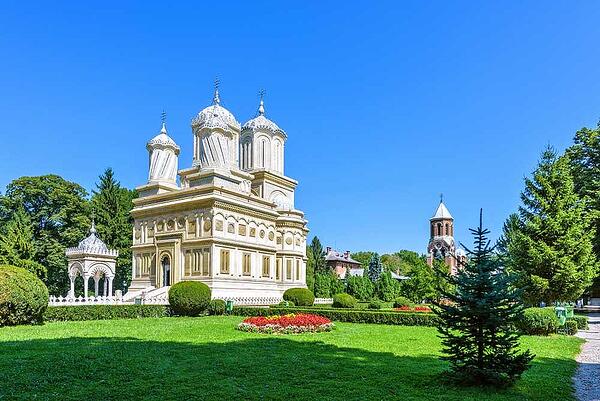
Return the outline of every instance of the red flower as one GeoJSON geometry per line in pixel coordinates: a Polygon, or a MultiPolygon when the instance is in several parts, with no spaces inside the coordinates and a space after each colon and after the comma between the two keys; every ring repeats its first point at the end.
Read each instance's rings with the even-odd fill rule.
{"type": "Polygon", "coordinates": [[[332,323],[329,319],[321,316],[309,314],[288,314],[290,315],[278,316],[279,315],[265,317],[261,316],[257,317],[250,317],[244,320],[243,323],[251,324],[256,326],[277,325],[282,327],[297,326],[319,326],[332,323]]]}

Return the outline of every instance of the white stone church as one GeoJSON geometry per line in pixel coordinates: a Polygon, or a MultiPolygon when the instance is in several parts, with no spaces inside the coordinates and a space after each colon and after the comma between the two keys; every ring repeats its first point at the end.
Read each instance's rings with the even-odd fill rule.
{"type": "Polygon", "coordinates": [[[284,175],[284,152],[287,135],[279,126],[266,117],[262,97],[256,117],[241,125],[231,113],[221,105],[217,87],[212,104],[200,111],[191,121],[193,140],[193,159],[190,167],[178,170],[180,147],[169,137],[164,121],[160,133],[148,142],[149,162],[148,183],[137,188],[140,197],[134,201],[133,263],[130,293],[151,292],[165,294],[171,284],[184,280],[196,280],[206,283],[212,290],[213,298],[241,300],[247,299],[279,300],[286,289],[294,287],[305,287],[307,221],[303,213],[294,207],[294,193],[298,182],[284,175]]]}

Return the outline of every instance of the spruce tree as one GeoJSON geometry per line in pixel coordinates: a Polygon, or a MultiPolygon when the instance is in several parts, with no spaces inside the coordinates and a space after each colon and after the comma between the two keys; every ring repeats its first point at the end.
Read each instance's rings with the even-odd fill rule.
{"type": "Polygon", "coordinates": [[[501,241],[501,247],[505,254],[507,266],[521,277],[521,287],[526,288],[525,299],[533,305],[541,302],[552,303],[558,301],[575,301],[589,288],[598,271],[598,262],[594,253],[592,243],[595,232],[590,223],[592,216],[589,212],[587,198],[581,198],[576,194],[569,166],[570,161],[568,156],[558,157],[555,151],[549,147],[543,153],[533,177],[525,179],[525,189],[521,195],[522,205],[519,209],[518,218],[512,215],[506,223],[501,241]]]}
{"type": "Polygon", "coordinates": [[[437,303],[435,310],[440,319],[438,330],[441,335],[444,355],[442,359],[449,361],[451,378],[462,385],[488,385],[501,387],[512,384],[527,368],[533,356],[529,351],[519,352],[519,336],[514,327],[516,322],[521,316],[523,307],[520,297],[520,291],[515,287],[514,276],[509,275],[496,257],[487,237],[489,230],[483,228],[481,211],[478,229],[469,229],[474,237],[474,250],[467,249],[468,262],[460,266],[455,276],[446,275],[446,278],[455,290],[443,294],[449,302],[437,303]]]}
{"type": "Polygon", "coordinates": [[[135,192],[122,187],[119,182],[115,179],[113,170],[109,168],[100,176],[92,197],[92,205],[99,237],[111,248],[117,249],[119,253],[115,275],[114,288],[126,291],[131,281],[132,257],[131,253],[133,222],[130,212],[133,206],[132,200],[136,196],[135,192]]]}
{"type": "Polygon", "coordinates": [[[383,271],[383,266],[380,258],[378,254],[374,253],[371,258],[368,268],[367,273],[368,278],[370,279],[372,283],[376,283],[379,279],[383,271]]]}

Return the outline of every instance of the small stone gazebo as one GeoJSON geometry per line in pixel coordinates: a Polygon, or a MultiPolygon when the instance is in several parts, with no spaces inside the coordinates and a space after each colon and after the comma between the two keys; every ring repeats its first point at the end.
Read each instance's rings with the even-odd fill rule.
{"type": "Polygon", "coordinates": [[[75,298],[75,281],[78,276],[82,276],[84,283],[84,298],[88,299],[88,282],[90,277],[94,279],[94,291],[95,296],[99,296],[98,292],[100,280],[104,278],[104,296],[112,296],[112,286],[115,275],[116,261],[118,254],[117,250],[108,249],[105,243],[97,237],[95,225],[93,221],[88,236],[79,243],[77,247],[69,248],[65,251],[68,261],[68,273],[70,281],[70,289],[68,297],[75,298]]]}

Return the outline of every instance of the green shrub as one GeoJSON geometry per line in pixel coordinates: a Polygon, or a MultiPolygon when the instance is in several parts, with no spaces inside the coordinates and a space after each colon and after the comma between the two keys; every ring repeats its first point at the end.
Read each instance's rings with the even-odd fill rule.
{"type": "Polygon", "coordinates": [[[359,300],[368,300],[372,298],[374,293],[374,285],[368,277],[360,276],[351,276],[346,279],[346,293],[350,294],[359,300]]]}
{"type": "Polygon", "coordinates": [[[282,307],[293,307],[295,306],[294,302],[290,301],[289,301],[283,300],[285,301],[282,301],[278,304],[275,306],[282,307]]]}
{"type": "Polygon", "coordinates": [[[43,315],[48,306],[49,295],[46,287],[43,282],[30,272],[22,268],[5,265],[0,267],[0,327],[24,324],[39,323],[43,323],[43,315]]]}
{"type": "Polygon", "coordinates": [[[169,316],[169,307],[162,305],[80,305],[78,306],[52,306],[47,308],[44,315],[44,321],[77,321],[98,320],[129,319],[155,317],[164,317],[169,316]]]}
{"type": "Polygon", "coordinates": [[[168,296],[170,306],[174,314],[184,316],[197,316],[206,311],[211,300],[211,290],[206,284],[195,281],[182,281],[173,285],[169,290],[168,296]]]}
{"type": "Polygon", "coordinates": [[[577,321],[570,319],[565,322],[565,324],[561,328],[564,333],[568,335],[574,335],[577,333],[578,329],[577,321]]]}
{"type": "Polygon", "coordinates": [[[400,293],[401,288],[399,282],[392,277],[390,272],[386,270],[379,278],[375,284],[375,293],[376,297],[384,301],[391,301],[395,299],[400,293]]]}
{"type": "Polygon", "coordinates": [[[224,300],[216,299],[209,302],[208,311],[209,315],[224,315],[226,311],[226,303],[224,300]]]}
{"type": "Polygon", "coordinates": [[[367,308],[373,310],[378,310],[382,308],[382,306],[381,302],[377,301],[378,300],[374,300],[369,302],[367,308]]]}
{"type": "Polygon", "coordinates": [[[409,299],[404,297],[399,297],[395,298],[393,305],[394,308],[398,308],[407,306],[412,308],[416,305],[409,299]]]}
{"type": "Polygon", "coordinates": [[[577,326],[578,330],[588,330],[589,328],[589,321],[587,316],[577,315],[575,315],[571,318],[566,319],[569,320],[573,320],[577,322],[577,326]]]}
{"type": "Polygon", "coordinates": [[[547,335],[556,333],[559,326],[559,320],[557,317],[553,307],[541,308],[534,307],[536,308],[529,308],[525,309],[522,317],[519,322],[516,323],[519,330],[526,334],[533,335],[547,335]]]}
{"type": "Polygon", "coordinates": [[[323,316],[335,321],[341,322],[362,323],[412,326],[428,326],[432,327],[437,325],[438,319],[436,315],[432,313],[423,313],[367,310],[332,309],[320,308],[279,308],[275,307],[267,308],[243,307],[234,307],[233,314],[240,316],[262,316],[277,315],[293,313],[308,313],[323,316]]]}
{"type": "Polygon", "coordinates": [[[283,297],[284,301],[290,301],[294,303],[294,305],[301,306],[312,306],[314,302],[314,296],[312,292],[306,288],[290,288],[284,292],[283,297]]]}
{"type": "Polygon", "coordinates": [[[355,308],[357,304],[357,300],[352,296],[348,294],[344,293],[339,293],[341,294],[335,294],[333,297],[333,305],[332,303],[333,308],[343,308],[350,309],[355,308]]]}

